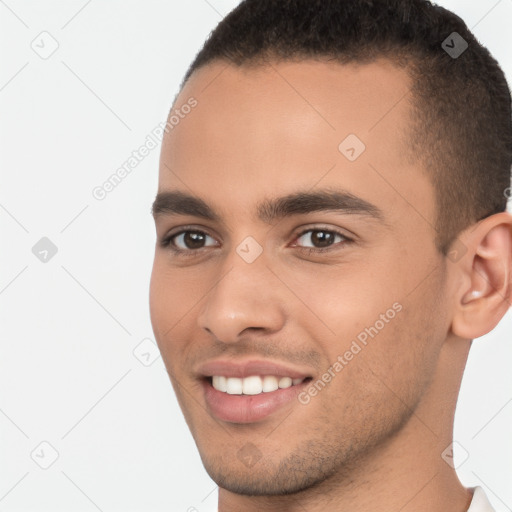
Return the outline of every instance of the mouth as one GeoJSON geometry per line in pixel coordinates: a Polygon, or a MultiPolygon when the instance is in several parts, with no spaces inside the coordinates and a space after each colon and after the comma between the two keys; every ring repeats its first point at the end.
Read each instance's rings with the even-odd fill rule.
{"type": "Polygon", "coordinates": [[[278,381],[277,376],[258,376],[254,375],[242,379],[234,377],[216,376],[202,378],[204,396],[207,408],[211,415],[222,421],[243,424],[260,422],[288,406],[299,405],[297,397],[313,378],[307,377],[299,380],[281,376],[278,381]]]}
{"type": "Polygon", "coordinates": [[[210,363],[203,366],[198,376],[203,388],[203,392],[207,410],[213,417],[224,422],[244,424],[260,422],[286,408],[293,407],[293,404],[300,405],[297,396],[309,383],[313,377],[307,373],[264,361],[235,364],[231,361],[210,363]]]}

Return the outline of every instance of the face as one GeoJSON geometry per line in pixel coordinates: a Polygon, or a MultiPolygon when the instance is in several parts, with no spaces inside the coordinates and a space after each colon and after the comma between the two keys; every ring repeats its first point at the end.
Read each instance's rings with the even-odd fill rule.
{"type": "Polygon", "coordinates": [[[172,107],[181,115],[164,138],[155,213],[157,240],[150,290],[151,318],[155,336],[180,405],[208,473],[222,488],[241,494],[268,495],[293,492],[341,478],[364,466],[391,436],[397,435],[427,394],[450,322],[445,291],[445,266],[434,245],[434,189],[406,152],[410,110],[408,76],[385,60],[358,66],[315,61],[238,69],[223,63],[213,63],[194,73],[172,107]],[[167,193],[192,195],[197,201],[167,193]]]}

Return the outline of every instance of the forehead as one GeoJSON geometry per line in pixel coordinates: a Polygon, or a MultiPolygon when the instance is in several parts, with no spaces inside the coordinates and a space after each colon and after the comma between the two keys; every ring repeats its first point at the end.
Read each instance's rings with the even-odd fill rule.
{"type": "Polygon", "coordinates": [[[410,120],[410,82],[407,73],[384,60],[362,65],[307,60],[300,62],[274,62],[262,66],[236,67],[220,61],[201,68],[193,74],[175,101],[172,112],[180,114],[180,121],[165,135],[162,147],[159,190],[179,189],[202,197],[223,211],[222,195],[231,197],[229,206],[241,209],[264,198],[267,193],[286,195],[298,188],[307,189],[320,185],[324,187],[341,187],[357,196],[393,209],[418,204],[424,216],[433,218],[433,189],[418,168],[412,168],[406,154],[408,128],[410,120]],[[197,103],[193,109],[181,109],[192,97],[197,103]]]}

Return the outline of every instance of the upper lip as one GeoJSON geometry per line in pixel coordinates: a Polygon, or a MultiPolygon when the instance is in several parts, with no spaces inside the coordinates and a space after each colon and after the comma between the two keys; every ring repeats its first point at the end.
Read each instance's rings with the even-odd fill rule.
{"type": "Polygon", "coordinates": [[[256,375],[269,375],[281,377],[302,378],[306,378],[311,376],[311,374],[298,368],[280,363],[267,360],[256,360],[251,360],[240,361],[230,360],[212,360],[200,365],[198,371],[201,377],[221,376],[243,378],[256,375]]]}

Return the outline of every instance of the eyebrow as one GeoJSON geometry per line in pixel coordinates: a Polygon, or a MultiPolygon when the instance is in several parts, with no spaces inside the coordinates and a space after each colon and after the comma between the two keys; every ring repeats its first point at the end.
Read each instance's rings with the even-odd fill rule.
{"type": "MultiPolygon", "coordinates": [[[[275,221],[289,216],[319,212],[329,212],[364,216],[384,223],[385,217],[381,209],[365,200],[343,190],[323,189],[312,192],[296,192],[277,198],[267,199],[257,205],[257,218],[264,223],[271,224],[275,221]]],[[[152,215],[156,219],[161,216],[188,215],[216,222],[222,222],[222,216],[202,199],[184,192],[175,190],[158,193],[152,205],[152,215]]]]}

